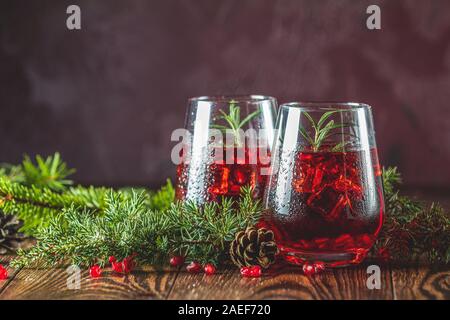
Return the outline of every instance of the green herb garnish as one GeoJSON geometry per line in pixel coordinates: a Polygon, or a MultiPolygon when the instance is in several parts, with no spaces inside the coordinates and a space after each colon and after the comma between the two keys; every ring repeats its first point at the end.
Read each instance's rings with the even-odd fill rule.
{"type": "Polygon", "coordinates": [[[224,119],[227,125],[219,125],[217,124],[211,125],[211,128],[218,129],[224,133],[228,130],[231,131],[234,137],[234,143],[238,146],[242,146],[240,135],[240,130],[261,112],[260,110],[255,111],[246,116],[242,121],[241,119],[240,108],[235,100],[231,100],[229,103],[229,114],[226,113],[222,110],[218,110],[221,114],[218,119],[224,119]]]}
{"type": "MultiPolygon", "coordinates": [[[[312,126],[314,130],[314,134],[312,137],[304,128],[300,128],[300,132],[302,135],[308,142],[311,146],[313,151],[315,152],[319,151],[320,148],[323,143],[329,136],[333,134],[333,130],[346,127],[349,125],[347,124],[335,124],[334,120],[330,120],[325,125],[325,123],[329,117],[338,112],[341,112],[341,110],[333,110],[324,113],[316,124],[314,120],[309,113],[305,112],[301,113],[308,119],[312,126]]],[[[348,141],[342,141],[336,145],[330,150],[335,151],[339,151],[344,149],[345,145],[349,143],[348,141]]]]}

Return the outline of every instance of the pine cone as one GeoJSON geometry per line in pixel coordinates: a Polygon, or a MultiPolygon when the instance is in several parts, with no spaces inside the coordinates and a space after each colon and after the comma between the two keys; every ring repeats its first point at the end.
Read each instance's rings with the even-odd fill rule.
{"type": "Polygon", "coordinates": [[[0,254],[6,254],[9,250],[13,251],[17,249],[20,242],[26,238],[19,230],[22,226],[23,223],[17,219],[17,217],[13,215],[7,215],[1,212],[0,213],[0,254]]]}
{"type": "Polygon", "coordinates": [[[274,235],[272,231],[262,228],[258,229],[250,227],[244,231],[238,232],[231,244],[229,253],[233,263],[239,267],[258,265],[264,268],[268,268],[271,264],[275,262],[275,256],[278,252],[278,249],[274,240],[274,235]]]}

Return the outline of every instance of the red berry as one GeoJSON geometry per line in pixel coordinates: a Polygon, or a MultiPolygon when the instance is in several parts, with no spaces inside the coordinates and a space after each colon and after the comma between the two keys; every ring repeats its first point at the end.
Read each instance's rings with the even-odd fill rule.
{"type": "Polygon", "coordinates": [[[180,256],[173,256],[170,260],[170,262],[169,260],[170,265],[175,267],[177,266],[181,266],[184,262],[184,257],[180,256]]]}
{"type": "Polygon", "coordinates": [[[308,276],[311,276],[315,274],[316,272],[316,271],[313,264],[307,263],[306,262],[303,266],[303,273],[308,276]]]}
{"type": "Polygon", "coordinates": [[[198,273],[202,268],[201,264],[195,261],[192,261],[186,268],[186,270],[191,273],[198,273]]]}
{"type": "Polygon", "coordinates": [[[260,277],[262,274],[262,270],[260,266],[258,265],[251,267],[250,275],[253,277],[260,277]]]}
{"type": "Polygon", "coordinates": [[[89,270],[90,274],[91,277],[93,278],[97,278],[101,276],[102,272],[102,270],[99,265],[94,265],[92,266],[91,266],[89,270]]]}
{"type": "Polygon", "coordinates": [[[211,275],[215,274],[216,270],[216,267],[212,264],[206,264],[204,267],[204,271],[206,275],[211,275]]]}
{"type": "Polygon", "coordinates": [[[241,275],[245,277],[260,277],[262,274],[262,270],[260,266],[256,265],[255,266],[247,267],[242,267],[240,270],[241,275]]]}
{"type": "Polygon", "coordinates": [[[113,271],[114,271],[118,273],[123,273],[123,266],[122,262],[112,262],[112,267],[113,271]]]}
{"type": "Polygon", "coordinates": [[[250,275],[250,267],[241,267],[240,272],[242,276],[247,277],[250,275]]]}
{"type": "Polygon", "coordinates": [[[122,263],[123,267],[123,271],[124,273],[128,273],[131,272],[134,266],[133,256],[129,256],[125,258],[124,259],[122,263]]]}
{"type": "Polygon", "coordinates": [[[325,270],[325,266],[324,262],[318,261],[319,262],[315,262],[313,266],[314,266],[314,269],[316,273],[319,273],[325,270]]]}
{"type": "Polygon", "coordinates": [[[130,273],[135,265],[133,259],[135,255],[131,255],[124,258],[123,261],[117,261],[115,257],[113,256],[110,257],[109,260],[111,263],[113,271],[117,272],[118,273],[130,273]]]}
{"type": "Polygon", "coordinates": [[[8,277],[8,273],[6,269],[1,265],[0,266],[0,280],[6,280],[8,277]]]}

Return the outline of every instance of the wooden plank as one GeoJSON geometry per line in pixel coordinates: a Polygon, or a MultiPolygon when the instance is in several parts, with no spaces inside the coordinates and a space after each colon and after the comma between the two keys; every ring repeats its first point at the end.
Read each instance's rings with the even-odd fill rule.
{"type": "Polygon", "coordinates": [[[4,280],[0,280],[0,293],[5,290],[5,289],[14,278],[18,272],[20,270],[18,269],[14,269],[9,266],[9,262],[13,259],[13,256],[9,255],[0,255],[0,264],[7,269],[8,273],[8,279],[4,280]]]}
{"type": "Polygon", "coordinates": [[[124,276],[113,274],[110,269],[106,269],[103,277],[95,279],[91,278],[87,270],[82,271],[80,285],[80,289],[69,289],[67,285],[67,280],[69,275],[64,268],[42,269],[25,269],[20,270],[4,291],[0,293],[0,299],[46,299],[50,300],[57,299],[165,299],[176,278],[178,271],[175,270],[171,271],[156,270],[151,267],[144,267],[141,269],[135,270],[131,274],[124,276]]]}
{"type": "Polygon", "coordinates": [[[423,300],[436,299],[441,299],[450,300],[450,266],[440,265],[442,266],[433,266],[415,265],[417,266],[401,267],[393,267],[392,272],[393,286],[395,298],[400,300],[415,299],[423,300]]]}
{"type": "Polygon", "coordinates": [[[389,268],[381,268],[381,290],[369,290],[366,285],[367,275],[365,265],[354,268],[346,268],[333,270],[311,277],[304,276],[300,270],[289,267],[255,279],[241,277],[236,268],[230,268],[219,274],[209,276],[202,274],[191,274],[181,271],[174,286],[169,295],[168,299],[299,299],[393,299],[393,292],[389,268]]]}

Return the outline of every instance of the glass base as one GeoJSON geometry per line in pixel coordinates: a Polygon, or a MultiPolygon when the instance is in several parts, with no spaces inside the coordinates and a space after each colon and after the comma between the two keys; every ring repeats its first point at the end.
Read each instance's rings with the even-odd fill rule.
{"type": "Polygon", "coordinates": [[[324,263],[325,267],[330,268],[343,267],[351,265],[359,264],[364,260],[368,253],[368,249],[361,249],[363,248],[345,252],[315,252],[293,251],[282,251],[282,255],[285,260],[289,263],[296,265],[302,265],[306,263],[315,263],[320,262],[324,263]]]}

